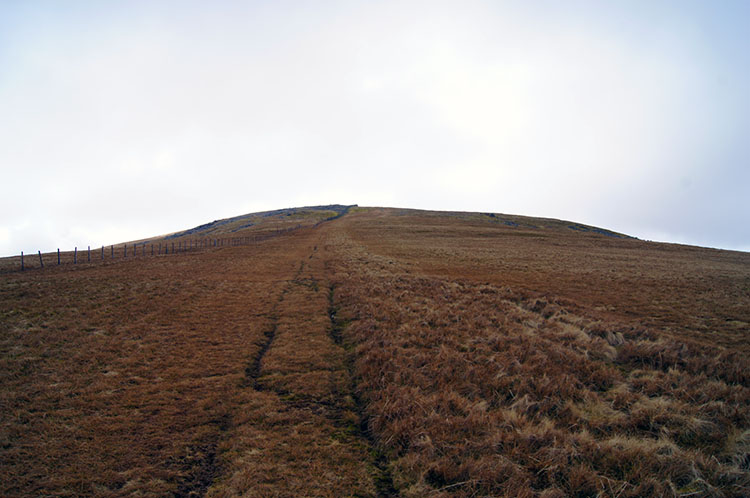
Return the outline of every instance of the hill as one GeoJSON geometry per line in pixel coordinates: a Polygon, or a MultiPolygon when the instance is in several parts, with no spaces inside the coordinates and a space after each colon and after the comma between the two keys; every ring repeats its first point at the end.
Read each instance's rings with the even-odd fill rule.
{"type": "Polygon", "coordinates": [[[0,262],[0,460],[0,495],[111,496],[749,496],[750,483],[750,254],[642,241],[614,232],[571,222],[487,213],[455,213],[326,205],[246,215],[151,239],[111,248],[110,254],[56,265],[55,255],[45,255],[45,267],[20,272],[13,257],[0,262]]]}

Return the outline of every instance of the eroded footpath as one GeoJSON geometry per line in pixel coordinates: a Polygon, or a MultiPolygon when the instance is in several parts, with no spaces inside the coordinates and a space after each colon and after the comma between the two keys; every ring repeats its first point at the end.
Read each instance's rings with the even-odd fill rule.
{"type": "Polygon", "coordinates": [[[380,475],[367,438],[362,435],[360,415],[351,390],[353,384],[347,364],[347,351],[333,338],[329,284],[326,273],[325,230],[320,229],[304,242],[308,249],[296,264],[295,275],[285,285],[272,312],[270,328],[265,333],[267,342],[247,370],[247,392],[234,420],[233,434],[220,445],[223,473],[208,491],[207,496],[381,496],[375,483],[380,475]]]}

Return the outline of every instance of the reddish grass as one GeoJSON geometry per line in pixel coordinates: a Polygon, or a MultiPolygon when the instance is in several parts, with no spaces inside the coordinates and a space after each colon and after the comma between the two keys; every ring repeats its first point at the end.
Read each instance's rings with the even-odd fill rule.
{"type": "Polygon", "coordinates": [[[232,398],[243,379],[243,369],[255,353],[270,319],[265,315],[281,289],[278,282],[284,274],[284,252],[274,261],[259,262],[251,251],[225,251],[227,258],[165,257],[94,267],[65,268],[17,274],[2,281],[3,332],[0,341],[3,417],[0,460],[4,475],[0,489],[2,495],[71,495],[187,492],[210,483],[217,442],[232,423],[232,398]]]}
{"type": "Polygon", "coordinates": [[[661,256],[664,246],[630,240],[614,241],[596,235],[568,233],[555,226],[527,236],[475,220],[382,210],[359,213],[342,220],[336,242],[339,256],[337,298],[353,324],[344,334],[356,351],[356,375],[373,429],[383,450],[391,455],[396,482],[404,495],[583,496],[705,495],[746,496],[750,490],[748,459],[750,397],[747,331],[749,255],[669,246],[672,259],[661,256]],[[656,281],[676,282],[680,287],[658,286],[656,281]],[[724,316],[731,315],[737,323],[727,325],[724,316]],[[701,328],[721,323],[708,334],[701,328]]]}
{"type": "MultiPolygon", "coordinates": [[[[321,213],[308,214],[307,226],[257,244],[3,274],[0,282],[0,495],[357,496],[748,496],[750,492],[750,388],[749,382],[750,258],[748,254],[618,239],[572,229],[564,222],[516,217],[359,208],[342,218],[313,227],[321,213]]],[[[245,230],[268,230],[292,221],[281,218],[245,230]]]]}

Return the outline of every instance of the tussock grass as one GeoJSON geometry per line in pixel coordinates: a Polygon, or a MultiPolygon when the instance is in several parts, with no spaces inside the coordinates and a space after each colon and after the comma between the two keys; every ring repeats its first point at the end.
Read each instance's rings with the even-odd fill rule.
{"type": "MultiPolygon", "coordinates": [[[[520,288],[492,282],[493,277],[469,269],[458,279],[463,264],[489,265],[488,261],[454,247],[454,237],[433,230],[429,245],[422,248],[405,226],[373,227],[362,217],[348,219],[349,229],[336,240],[340,256],[335,293],[343,315],[353,323],[343,334],[355,350],[357,385],[382,451],[389,453],[396,483],[404,496],[746,496],[750,491],[750,470],[747,466],[746,429],[750,424],[747,346],[729,331],[723,340],[735,341],[742,349],[729,349],[696,334],[693,315],[686,317],[687,333],[673,325],[665,329],[654,327],[650,317],[629,320],[627,301],[618,315],[590,298],[593,292],[566,288],[567,296],[534,292],[527,285],[541,280],[535,276],[520,288]],[[453,250],[449,262],[435,259],[453,250]]],[[[553,287],[561,284],[548,274],[553,287]]]]}

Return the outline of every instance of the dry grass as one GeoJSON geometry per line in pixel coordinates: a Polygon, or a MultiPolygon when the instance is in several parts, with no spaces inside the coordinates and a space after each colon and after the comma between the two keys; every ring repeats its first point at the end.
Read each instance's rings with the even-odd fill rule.
{"type": "Polygon", "coordinates": [[[267,313],[281,289],[279,281],[284,275],[283,261],[288,255],[279,253],[279,260],[261,263],[252,252],[228,252],[220,259],[185,256],[155,258],[96,267],[64,268],[15,275],[2,281],[1,400],[3,417],[0,460],[4,474],[0,495],[73,495],[187,492],[211,482],[217,443],[232,423],[233,409],[231,399],[243,379],[244,367],[256,352],[269,321],[267,313]]]}
{"type": "Polygon", "coordinates": [[[747,254],[658,244],[601,236],[558,221],[458,213],[444,214],[357,208],[345,217],[313,228],[323,213],[299,213],[298,220],[270,219],[265,228],[289,222],[308,226],[264,241],[242,246],[2,274],[0,282],[0,496],[141,496],[746,496],[750,493],[750,388],[749,382],[750,258],[747,254]]]}
{"type": "MultiPolygon", "coordinates": [[[[112,245],[90,247],[83,245],[77,247],[77,252],[64,247],[59,254],[59,265],[66,265],[76,264],[82,266],[116,263],[128,259],[138,259],[185,252],[212,252],[220,248],[254,245],[293,231],[314,227],[323,222],[339,216],[348,211],[349,207],[336,205],[307,208],[292,208],[269,212],[248,214],[234,218],[219,220],[180,232],[112,245]]],[[[58,266],[58,252],[43,253],[41,262],[37,253],[27,251],[23,260],[24,268],[28,271],[48,270],[58,266]]],[[[22,260],[20,254],[16,256],[0,258],[0,274],[21,272],[22,260]]]]}
{"type": "Polygon", "coordinates": [[[335,344],[330,335],[331,322],[327,313],[329,302],[321,252],[313,245],[308,256],[301,260],[295,276],[287,284],[273,312],[274,321],[270,343],[254,376],[257,394],[241,406],[242,419],[222,448],[227,471],[209,492],[209,496],[374,496],[375,489],[368,442],[359,434],[357,408],[351,396],[351,381],[346,368],[343,349],[335,344]]]}
{"type": "Polygon", "coordinates": [[[613,242],[598,236],[539,229],[538,237],[517,237],[476,223],[382,211],[362,213],[344,220],[336,241],[339,257],[337,297],[352,324],[344,336],[356,348],[358,388],[367,403],[367,413],[382,449],[390,454],[397,484],[405,496],[476,495],[509,496],[746,496],[750,491],[746,437],[750,419],[750,397],[747,328],[723,327],[704,334],[701,327],[720,322],[726,313],[744,323],[750,310],[746,293],[750,259],[747,255],[686,248],[671,260],[651,254],[664,248],[630,240],[613,242]],[[656,301],[684,311],[649,315],[656,301]],[[718,286],[715,293],[704,293],[696,281],[718,286]],[[679,289],[654,283],[657,278],[680,283],[679,289]],[[682,273],[692,256],[693,274],[682,273]],[[696,256],[707,252],[714,257],[706,262],[696,256]],[[507,269],[509,260],[515,260],[521,267],[507,269]]]}

